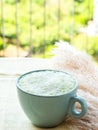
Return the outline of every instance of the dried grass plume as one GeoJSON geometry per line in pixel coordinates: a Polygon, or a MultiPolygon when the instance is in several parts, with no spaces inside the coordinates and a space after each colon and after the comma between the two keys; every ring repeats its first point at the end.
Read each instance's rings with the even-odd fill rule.
{"type": "Polygon", "coordinates": [[[64,126],[65,130],[98,130],[98,66],[94,64],[94,62],[91,57],[87,54],[78,50],[68,43],[63,41],[59,41],[61,42],[57,42],[56,45],[57,46],[52,52],[54,55],[52,59],[51,58],[52,67],[56,69],[65,71],[69,72],[75,76],[78,81],[79,86],[78,91],[78,95],[82,96],[86,99],[88,106],[88,111],[86,115],[82,118],[77,120],[78,119],[74,119],[70,118],[63,123],[60,127],[63,129],[64,126]]]}

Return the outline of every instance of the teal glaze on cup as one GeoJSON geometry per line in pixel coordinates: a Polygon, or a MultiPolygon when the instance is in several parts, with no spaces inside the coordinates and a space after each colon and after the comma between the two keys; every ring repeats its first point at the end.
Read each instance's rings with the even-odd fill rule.
{"type": "MultiPolygon", "coordinates": [[[[35,70],[37,71],[32,71],[24,74],[19,77],[16,84],[17,88],[18,96],[22,107],[27,116],[31,121],[33,124],[39,127],[53,127],[58,125],[64,121],[67,117],[67,115],[69,115],[75,118],[80,118],[84,116],[86,114],[87,110],[87,104],[85,100],[81,97],[76,95],[78,85],[76,79],[75,81],[75,85],[71,91],[67,93],[61,95],[55,96],[40,96],[32,94],[30,94],[22,90],[19,86],[19,80],[20,82],[21,78],[24,78],[24,76],[29,74],[32,73],[42,71],[48,71],[46,70],[35,70]],[[75,107],[75,103],[78,102],[81,106],[81,110],[79,113],[75,107]]],[[[49,71],[62,72],[69,75],[71,74],[62,71],[54,70],[47,70],[49,71]]],[[[73,75],[72,78],[74,78],[73,75]]]]}

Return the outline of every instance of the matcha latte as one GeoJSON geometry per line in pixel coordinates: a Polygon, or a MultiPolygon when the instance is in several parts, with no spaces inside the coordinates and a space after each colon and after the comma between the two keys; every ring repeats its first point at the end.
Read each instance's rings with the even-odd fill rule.
{"type": "Polygon", "coordinates": [[[65,94],[69,92],[74,89],[75,85],[75,83],[76,83],[74,78],[68,74],[64,72],[60,71],[44,70],[46,71],[35,71],[34,73],[34,71],[27,74],[23,76],[19,80],[19,88],[25,92],[36,95],[43,96],[55,96],[65,94]]]}

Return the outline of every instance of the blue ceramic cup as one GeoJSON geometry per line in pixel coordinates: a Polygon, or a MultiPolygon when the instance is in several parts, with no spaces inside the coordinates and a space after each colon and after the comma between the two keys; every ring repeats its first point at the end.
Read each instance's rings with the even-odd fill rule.
{"type": "MultiPolygon", "coordinates": [[[[84,116],[87,110],[87,104],[85,100],[81,97],[76,95],[78,85],[76,80],[75,80],[73,76],[70,77],[74,79],[74,84],[73,89],[68,92],[64,94],[58,95],[47,96],[43,96],[35,94],[31,94],[22,89],[21,88],[19,84],[20,80],[24,78],[26,75],[30,75],[31,73],[44,72],[44,73],[48,70],[35,70],[37,71],[32,71],[24,74],[22,75],[18,78],[16,86],[17,86],[18,98],[19,96],[20,103],[23,109],[27,116],[31,121],[34,125],[41,127],[53,127],[58,125],[64,121],[68,116],[68,115],[74,118],[80,118],[84,116]],[[76,101],[77,102],[79,103],[81,107],[81,111],[78,111],[75,106],[76,101]]],[[[49,70],[47,71],[61,72],[65,74],[65,75],[69,75],[71,74],[62,71],[54,70],[49,70]]],[[[54,83],[55,85],[55,82],[54,83]]]]}

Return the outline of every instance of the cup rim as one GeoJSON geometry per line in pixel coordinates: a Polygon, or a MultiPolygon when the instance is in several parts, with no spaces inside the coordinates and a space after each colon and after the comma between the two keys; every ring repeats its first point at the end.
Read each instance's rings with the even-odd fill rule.
{"type": "Polygon", "coordinates": [[[78,85],[78,83],[76,79],[73,75],[68,72],[60,70],[52,69],[39,69],[37,70],[33,70],[25,73],[19,76],[16,82],[16,85],[17,89],[18,89],[24,93],[32,96],[40,97],[49,98],[53,98],[62,96],[67,95],[72,92],[76,89],[77,89],[78,85]],[[75,81],[74,84],[73,90],[72,88],[69,92],[63,94],[55,95],[47,96],[49,95],[39,95],[27,92],[19,87],[19,83],[20,79],[29,74],[36,72],[40,72],[41,71],[50,71],[61,72],[71,76],[74,80],[75,81]]]}

